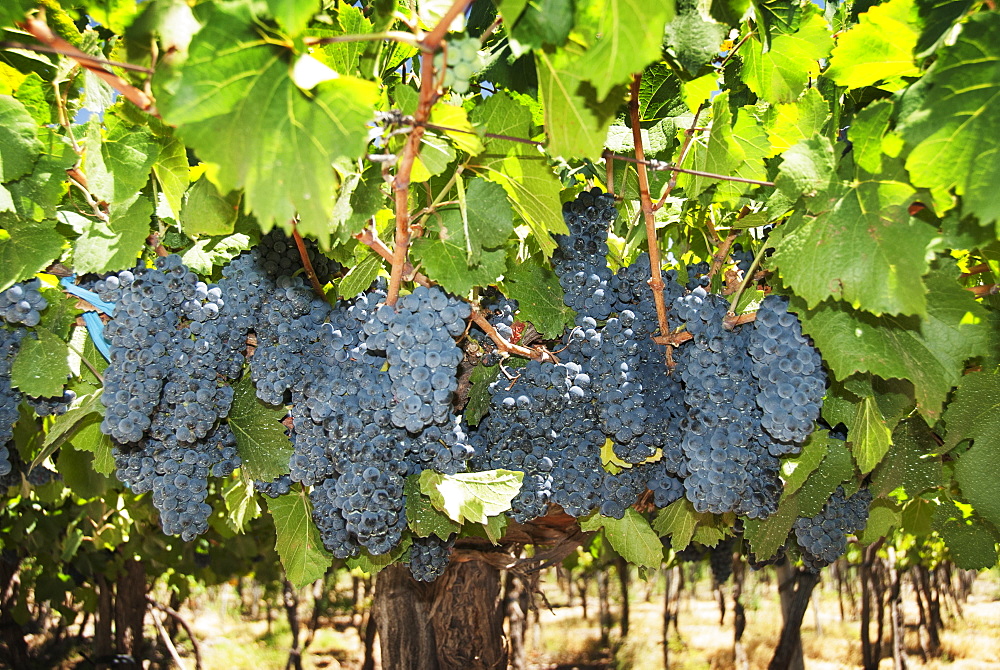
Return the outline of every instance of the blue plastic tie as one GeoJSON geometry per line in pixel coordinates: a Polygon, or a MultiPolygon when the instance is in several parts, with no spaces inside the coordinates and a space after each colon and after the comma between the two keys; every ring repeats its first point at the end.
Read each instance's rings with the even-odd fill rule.
{"type": "Polygon", "coordinates": [[[91,310],[83,313],[82,317],[92,340],[99,351],[108,362],[110,362],[110,347],[103,334],[104,328],[104,323],[96,311],[91,310]]]}
{"type": "Polygon", "coordinates": [[[60,280],[61,287],[67,292],[83,299],[110,316],[114,316],[115,308],[115,304],[104,301],[95,293],[79,286],[74,283],[72,277],[65,277],[60,280]]]}

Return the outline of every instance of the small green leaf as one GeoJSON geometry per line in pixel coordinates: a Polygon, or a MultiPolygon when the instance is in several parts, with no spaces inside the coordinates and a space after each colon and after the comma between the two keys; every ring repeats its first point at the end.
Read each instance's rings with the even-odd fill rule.
{"type": "Polygon", "coordinates": [[[111,438],[103,433],[100,429],[101,421],[95,418],[87,421],[80,427],[70,440],[72,446],[80,450],[94,453],[93,467],[95,471],[106,476],[112,475],[115,471],[115,463],[113,455],[111,438]]]}
{"type": "Polygon", "coordinates": [[[305,28],[313,16],[322,9],[318,0],[267,0],[268,11],[288,35],[292,37],[298,36],[305,28]]]}
{"type": "Polygon", "coordinates": [[[855,417],[849,431],[848,439],[853,445],[853,453],[861,474],[866,474],[876,467],[888,451],[892,440],[891,432],[887,426],[874,398],[870,396],[865,398],[858,404],[855,417]]]}
{"type": "Polygon", "coordinates": [[[338,285],[337,292],[340,297],[346,299],[351,299],[368,289],[377,277],[382,265],[382,258],[374,252],[370,252],[360,261],[355,264],[343,278],[338,285]]]}
{"type": "Polygon", "coordinates": [[[189,188],[181,210],[180,221],[183,232],[189,236],[196,237],[201,235],[222,236],[233,233],[240,207],[240,192],[231,192],[225,195],[220,194],[215,185],[207,177],[203,176],[189,188]]]}
{"type": "Polygon", "coordinates": [[[61,474],[66,485],[79,497],[85,499],[93,498],[104,494],[111,482],[107,477],[95,471],[93,464],[94,455],[85,451],[80,451],[70,448],[65,448],[60,451],[56,464],[57,471],[61,474]]]}
{"type": "Polygon", "coordinates": [[[63,395],[64,387],[71,372],[68,361],[69,351],[67,344],[45,328],[39,326],[35,332],[37,337],[27,337],[22,339],[19,351],[11,367],[11,385],[29,395],[37,397],[54,397],[63,395]]]}
{"type": "Polygon", "coordinates": [[[182,208],[183,196],[189,185],[189,168],[186,150],[183,143],[175,138],[170,138],[161,148],[156,161],[152,166],[152,170],[175,219],[179,219],[182,208]]]}
{"type": "Polygon", "coordinates": [[[803,91],[810,79],[815,79],[819,73],[819,60],[828,56],[832,43],[831,32],[818,10],[811,10],[807,19],[803,20],[797,32],[779,35],[771,40],[770,50],[765,51],[765,43],[756,38],[751,38],[740,52],[744,59],[743,73],[747,86],[762,99],[773,104],[794,102],[803,91]]]}
{"type": "Polygon", "coordinates": [[[776,106],[774,119],[768,131],[769,140],[771,144],[769,157],[780,154],[801,141],[822,133],[825,124],[829,116],[829,105],[817,88],[809,88],[803,96],[794,103],[782,104],[776,106]]]}
{"type": "Polygon", "coordinates": [[[131,126],[122,120],[116,124],[106,137],[102,136],[100,120],[96,116],[87,124],[86,151],[83,167],[87,177],[89,187],[94,195],[114,206],[124,202],[132,202],[146,183],[160,153],[160,142],[149,129],[131,126]]]}
{"type": "Polygon", "coordinates": [[[681,551],[690,544],[701,515],[694,510],[692,503],[685,498],[681,498],[660,510],[652,525],[656,533],[662,537],[671,534],[671,547],[676,551],[681,551]]]}
{"type": "Polygon", "coordinates": [[[297,484],[289,494],[273,499],[267,499],[267,507],[274,521],[277,538],[275,546],[284,567],[287,578],[295,587],[300,588],[324,576],[332,563],[332,555],[324,548],[319,532],[312,518],[309,496],[297,484]]]}
{"type": "Polygon", "coordinates": [[[46,267],[61,254],[64,239],[55,229],[55,220],[45,220],[38,222],[23,219],[8,213],[0,213],[0,291],[5,290],[15,283],[29,278],[46,267]]]}
{"type": "Polygon", "coordinates": [[[237,533],[243,533],[248,522],[262,515],[255,493],[253,483],[234,477],[226,482],[223,496],[227,512],[226,521],[227,526],[237,533]]]}
{"type": "Polygon", "coordinates": [[[506,252],[502,249],[481,251],[479,262],[470,268],[467,261],[469,248],[460,227],[449,239],[435,239],[424,237],[417,239],[411,247],[411,254],[414,259],[419,261],[428,277],[437,282],[449,292],[462,296],[467,295],[474,286],[487,286],[493,283],[506,271],[506,252]]]}
{"type": "Polygon", "coordinates": [[[508,516],[500,514],[489,518],[488,523],[482,525],[486,536],[493,545],[497,545],[502,538],[508,525],[508,516]]]}
{"type": "Polygon", "coordinates": [[[987,526],[976,517],[966,518],[962,511],[950,500],[945,499],[935,510],[931,526],[941,534],[957,566],[969,570],[979,570],[993,567],[998,563],[997,539],[987,526]]]}
{"type": "Polygon", "coordinates": [[[32,467],[39,465],[62,445],[84,421],[92,416],[99,417],[103,415],[104,406],[100,402],[100,393],[94,393],[77,398],[67,412],[57,417],[49,429],[38,455],[33,459],[32,467]]]}
{"type": "Polygon", "coordinates": [[[545,338],[557,338],[572,324],[576,313],[563,302],[563,292],[557,276],[548,268],[531,261],[516,264],[507,271],[503,285],[505,294],[510,298],[518,301],[519,319],[531,323],[545,338]]]}
{"type": "Polygon", "coordinates": [[[443,512],[451,519],[461,524],[467,520],[486,525],[490,516],[494,516],[510,509],[511,500],[520,492],[523,473],[518,471],[496,470],[472,473],[461,473],[454,475],[446,475],[427,470],[421,473],[419,480],[421,492],[429,497],[434,507],[443,512]]]}
{"type": "Polygon", "coordinates": [[[464,412],[464,416],[469,425],[475,427],[489,411],[491,397],[489,393],[489,387],[497,378],[499,371],[498,365],[488,367],[480,363],[473,370],[470,377],[471,388],[464,412]]]}
{"type": "Polygon", "coordinates": [[[765,520],[746,520],[744,524],[744,536],[757,560],[766,560],[774,556],[785,543],[796,519],[799,515],[798,494],[782,498],[777,511],[765,520]]]}
{"type": "Polygon", "coordinates": [[[811,517],[819,513],[840,484],[854,476],[854,465],[846,443],[839,440],[829,440],[828,445],[828,453],[821,463],[795,495],[797,499],[798,516],[811,517]]]}
{"type": "Polygon", "coordinates": [[[433,534],[443,540],[447,540],[451,535],[458,532],[462,525],[451,520],[445,514],[434,507],[428,497],[421,494],[420,489],[419,475],[413,474],[406,478],[404,486],[404,494],[406,498],[406,514],[408,525],[412,532],[419,537],[427,537],[433,534]]]}
{"type": "Polygon", "coordinates": [[[919,76],[920,72],[914,61],[914,52],[920,32],[914,0],[892,0],[872,7],[858,16],[858,23],[846,31],[839,34],[830,59],[830,67],[825,74],[840,86],[855,88],[879,84],[879,87],[892,91],[902,88],[907,84],[901,77],[919,76]]]}
{"type": "Polygon", "coordinates": [[[204,238],[197,241],[186,251],[182,255],[182,260],[187,267],[196,273],[210,275],[216,266],[224,265],[243,251],[249,249],[252,241],[248,235],[241,233],[234,234],[218,237],[204,238]]]}
{"type": "Polygon", "coordinates": [[[291,443],[281,420],[288,414],[284,408],[275,409],[264,404],[257,398],[253,382],[248,373],[234,387],[234,396],[229,415],[229,423],[237,442],[238,451],[243,463],[242,472],[248,480],[271,481],[288,472],[288,463],[292,453],[291,443]]]}
{"type": "Polygon", "coordinates": [[[790,495],[796,492],[816,469],[828,453],[828,447],[831,439],[827,430],[817,430],[810,434],[798,455],[781,459],[781,476],[785,483],[783,495],[790,495]]]}
{"type": "Polygon", "coordinates": [[[652,569],[659,568],[663,559],[663,545],[647,519],[629,507],[621,520],[595,514],[591,519],[581,523],[581,530],[588,531],[604,529],[605,536],[618,554],[631,564],[652,569]]]}
{"type": "Polygon", "coordinates": [[[150,226],[150,218],[154,211],[152,202],[144,196],[139,196],[112,207],[109,222],[98,220],[89,220],[89,226],[76,241],[74,252],[74,266],[77,271],[83,273],[87,272],[100,273],[125,269],[134,266],[149,234],[150,226]]]}
{"type": "Polygon", "coordinates": [[[9,95],[0,95],[0,182],[9,182],[29,173],[43,148],[43,146],[38,137],[37,124],[23,104],[9,95]]]}
{"type": "Polygon", "coordinates": [[[900,510],[893,501],[883,498],[872,501],[869,511],[869,515],[865,529],[858,536],[859,541],[864,545],[869,545],[883,537],[887,537],[893,529],[899,526],[902,521],[902,515],[900,510]]]}
{"type": "Polygon", "coordinates": [[[802,196],[813,197],[825,191],[830,187],[835,174],[836,160],[834,149],[828,138],[818,135],[797,143],[783,153],[778,176],[775,181],[777,187],[792,199],[802,196]]]}
{"type": "Polygon", "coordinates": [[[400,560],[412,544],[412,539],[408,536],[404,536],[401,542],[396,547],[386,554],[372,556],[367,550],[364,550],[357,556],[346,559],[347,566],[351,569],[359,569],[364,573],[370,575],[374,575],[390,565],[400,560]]]}
{"type": "Polygon", "coordinates": [[[872,474],[872,482],[870,489],[876,497],[886,495],[900,487],[912,498],[929,489],[943,485],[942,458],[936,454],[940,449],[930,429],[921,417],[915,416],[898,423],[891,438],[893,443],[889,456],[882,461],[872,474]]]}

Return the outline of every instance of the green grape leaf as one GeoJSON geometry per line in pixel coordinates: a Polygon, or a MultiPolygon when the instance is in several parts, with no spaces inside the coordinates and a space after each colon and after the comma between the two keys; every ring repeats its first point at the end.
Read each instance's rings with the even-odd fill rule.
{"type": "Polygon", "coordinates": [[[821,213],[813,218],[802,215],[799,225],[788,231],[776,246],[774,261],[780,267],[783,280],[812,307],[829,297],[845,300],[856,307],[875,313],[924,315],[926,311],[926,289],[921,278],[928,269],[927,248],[937,235],[933,227],[908,215],[907,206],[916,193],[900,174],[897,178],[888,177],[868,177],[834,191],[821,213]]]}
{"type": "Polygon", "coordinates": [[[944,420],[948,430],[945,448],[951,448],[963,440],[972,439],[972,447],[958,458],[955,468],[955,475],[964,496],[983,517],[1000,528],[1000,499],[997,495],[997,474],[1000,470],[1000,417],[996,410],[1000,403],[1000,383],[997,375],[985,372],[975,372],[963,377],[954,398],[944,415],[944,420]]]}
{"type": "Polygon", "coordinates": [[[75,242],[74,257],[74,267],[80,273],[90,272],[101,273],[125,269],[134,266],[149,234],[150,218],[154,211],[152,202],[146,197],[140,195],[112,206],[108,223],[98,219],[88,221],[89,225],[75,242]]]}
{"type": "Polygon", "coordinates": [[[659,538],[650,525],[648,520],[632,508],[627,508],[624,517],[620,520],[595,514],[591,518],[581,521],[580,526],[582,531],[595,531],[603,528],[605,536],[612,547],[619,555],[631,564],[652,569],[659,568],[663,559],[663,547],[659,538]]]}
{"type": "Polygon", "coordinates": [[[917,537],[923,537],[929,535],[932,531],[932,523],[934,512],[939,505],[935,502],[919,497],[907,502],[902,511],[902,524],[906,532],[917,537]]]}
{"type": "Polygon", "coordinates": [[[37,3],[32,0],[7,0],[0,7],[0,26],[7,27],[13,27],[15,24],[24,20],[26,14],[37,7],[37,3]]]}
{"type": "Polygon", "coordinates": [[[804,517],[812,517],[819,513],[840,484],[854,475],[854,468],[850,452],[844,442],[837,440],[829,440],[828,445],[828,453],[819,466],[810,476],[795,495],[798,500],[798,515],[804,517]]]}
{"type": "Polygon", "coordinates": [[[469,248],[463,229],[459,226],[449,231],[450,235],[447,239],[423,237],[415,241],[411,247],[411,257],[417,260],[428,277],[438,283],[448,291],[461,296],[467,295],[474,286],[486,286],[493,283],[506,271],[506,253],[504,249],[488,250],[481,250],[479,262],[470,268],[467,261],[469,248]]]}
{"type": "Polygon", "coordinates": [[[956,565],[960,568],[970,570],[979,570],[994,567],[999,560],[996,547],[997,539],[987,526],[974,517],[966,518],[961,510],[951,501],[945,499],[934,511],[932,528],[940,533],[946,544],[956,565]]]}
{"type": "Polygon", "coordinates": [[[223,494],[227,513],[226,518],[226,525],[236,533],[243,533],[248,523],[261,515],[261,510],[256,497],[253,483],[234,477],[226,482],[223,494]]]}
{"type": "Polygon", "coordinates": [[[515,56],[538,48],[547,44],[558,45],[564,43],[574,24],[574,3],[569,0],[507,0],[502,10],[505,24],[511,26],[510,34],[515,56]],[[507,24],[508,16],[513,20],[507,24]]]}
{"type": "Polygon", "coordinates": [[[852,143],[852,151],[855,162],[860,168],[873,174],[880,172],[883,168],[883,139],[893,112],[893,106],[889,101],[880,100],[868,105],[857,114],[849,132],[852,143]]]}
{"type": "Polygon", "coordinates": [[[42,134],[44,150],[35,163],[30,173],[15,181],[0,186],[0,195],[5,187],[9,194],[10,200],[6,208],[15,212],[22,218],[37,221],[55,218],[58,204],[66,190],[67,177],[66,170],[74,165],[79,158],[68,141],[48,128],[44,128],[42,134]]]}
{"type": "Polygon", "coordinates": [[[29,278],[46,267],[61,254],[64,239],[55,229],[55,220],[45,220],[37,222],[23,219],[8,213],[0,213],[0,292],[16,283],[29,278]]]}
{"type": "Polygon", "coordinates": [[[221,194],[213,183],[207,177],[203,176],[192,185],[188,191],[180,213],[180,223],[183,232],[191,237],[204,236],[222,236],[232,234],[239,214],[241,193],[231,192],[225,195],[221,194]]]}
{"type": "MultiPolygon", "coordinates": [[[[343,42],[319,45],[315,47],[312,52],[316,57],[337,72],[344,74],[357,74],[359,61],[366,49],[366,42],[343,42]]],[[[365,17],[359,7],[342,4],[338,7],[336,19],[341,30],[331,31],[310,29],[309,34],[318,37],[331,37],[339,34],[356,35],[362,35],[371,33],[373,28],[371,21],[365,17]]]]}
{"type": "Polygon", "coordinates": [[[294,37],[302,33],[312,17],[322,9],[318,0],[266,0],[269,13],[289,36],[294,37]]]}
{"type": "Polygon", "coordinates": [[[774,118],[768,130],[768,139],[771,145],[768,157],[780,154],[801,141],[822,133],[825,124],[829,116],[829,105],[817,88],[809,88],[797,102],[776,105],[774,118]]]}
{"type": "MultiPolygon", "coordinates": [[[[641,0],[590,0],[580,5],[590,5],[579,12],[590,18],[588,28],[593,28],[597,37],[577,63],[577,67],[595,87],[598,99],[604,100],[615,85],[627,82],[633,73],[640,72],[650,63],[660,59],[664,25],[673,13],[673,3],[668,1],[648,2],[641,0]]],[[[578,18],[577,29],[581,29],[578,18]]]]}
{"type": "Polygon", "coordinates": [[[475,523],[486,524],[489,516],[494,516],[510,509],[511,500],[520,492],[523,473],[501,469],[471,473],[461,473],[454,475],[446,475],[429,470],[423,470],[419,479],[421,493],[429,497],[434,507],[443,512],[451,519],[460,524],[468,520],[475,523]]]}
{"type": "Polygon", "coordinates": [[[688,109],[684,99],[682,82],[669,66],[663,63],[654,63],[643,71],[639,94],[639,102],[640,122],[644,124],[654,123],[664,119],[679,116],[687,113],[688,109]]]}
{"type": "Polygon", "coordinates": [[[863,545],[869,545],[881,538],[889,536],[893,529],[900,526],[902,519],[901,511],[897,505],[889,499],[875,499],[870,506],[868,519],[864,530],[858,534],[858,540],[863,545]]]}
{"type": "Polygon", "coordinates": [[[7,182],[20,178],[30,172],[44,147],[38,137],[37,124],[23,103],[9,95],[0,95],[0,182],[7,182]]]}
{"type": "Polygon", "coordinates": [[[815,135],[796,144],[783,153],[778,175],[775,181],[776,187],[792,199],[801,196],[814,197],[824,192],[830,187],[835,175],[836,163],[836,156],[830,140],[824,136],[815,135]]]}
{"type": "Polygon", "coordinates": [[[1000,90],[1000,14],[985,12],[974,14],[964,23],[953,44],[940,50],[938,58],[921,80],[922,105],[897,126],[904,140],[913,148],[906,160],[906,166],[914,185],[931,189],[940,213],[952,207],[951,191],[962,196],[963,212],[974,213],[984,225],[1000,218],[1000,201],[996,197],[996,185],[1000,177],[1000,110],[994,102],[1000,90]]]}
{"type": "Polygon", "coordinates": [[[284,408],[273,408],[263,404],[257,397],[253,381],[248,373],[233,387],[234,393],[232,405],[229,414],[229,423],[237,442],[238,451],[243,464],[241,469],[245,479],[271,481],[288,472],[288,464],[292,451],[291,442],[281,421],[288,414],[284,408]]]}
{"type": "Polygon", "coordinates": [[[491,400],[489,389],[490,384],[497,379],[499,369],[498,365],[488,367],[480,363],[473,369],[470,378],[471,387],[467,403],[464,410],[464,417],[470,426],[477,426],[484,416],[488,413],[491,400]]]}
{"type": "Polygon", "coordinates": [[[792,0],[750,0],[754,10],[754,17],[761,29],[761,37],[766,49],[775,47],[771,46],[771,40],[777,36],[794,32],[802,19],[801,12],[802,5],[792,0]]]}
{"type": "Polygon", "coordinates": [[[236,233],[225,236],[203,238],[197,241],[186,251],[182,255],[182,259],[185,265],[194,272],[201,274],[212,274],[214,267],[223,265],[227,263],[241,252],[250,248],[251,241],[248,235],[241,233],[236,233]]]}
{"type": "Polygon", "coordinates": [[[152,171],[171,210],[175,219],[180,219],[184,194],[189,184],[189,170],[187,154],[183,143],[175,138],[170,138],[162,146],[155,162],[152,167],[152,171]]]}
{"type": "Polygon", "coordinates": [[[871,471],[882,461],[889,449],[892,439],[892,434],[873,396],[867,396],[857,405],[855,417],[850,427],[848,439],[853,445],[852,451],[860,471],[864,475],[871,471]]]}
{"type": "Polygon", "coordinates": [[[369,252],[363,259],[355,264],[343,278],[338,285],[337,290],[339,296],[345,299],[351,299],[368,289],[377,277],[382,266],[382,257],[373,252],[369,252]]]}
{"type": "Polygon", "coordinates": [[[856,311],[839,302],[826,301],[813,310],[808,310],[797,298],[793,298],[793,309],[802,319],[803,331],[812,337],[832,372],[840,380],[856,372],[869,372],[884,378],[907,379],[913,383],[918,411],[931,422],[937,419],[948,392],[960,381],[966,359],[990,353],[993,341],[990,313],[955,281],[955,276],[942,271],[931,271],[926,279],[929,289],[927,300],[927,317],[921,320],[911,317],[876,317],[868,313],[856,311]]]}
{"type": "Polygon", "coordinates": [[[827,455],[831,439],[827,430],[815,430],[807,439],[798,455],[783,458],[780,465],[781,477],[784,482],[784,495],[790,495],[798,491],[827,455]]]}
{"type": "MultiPolygon", "coordinates": [[[[720,46],[726,38],[727,30],[722,24],[705,20],[696,5],[690,4],[667,24],[664,39],[664,46],[674,61],[690,76],[696,76],[706,64],[718,55],[720,46]]],[[[661,33],[657,31],[655,34],[658,39],[661,33]]]]}
{"type": "MultiPolygon", "coordinates": [[[[476,157],[473,165],[488,179],[502,185],[516,213],[526,222],[543,253],[548,257],[556,246],[550,234],[569,234],[562,216],[561,185],[544,158],[535,148],[516,142],[493,138],[486,140],[486,151],[476,157]]],[[[527,137],[531,136],[532,116],[530,109],[503,91],[491,96],[474,110],[472,120],[486,132],[514,137],[527,137]]]]}
{"type": "Polygon", "coordinates": [[[101,422],[96,416],[83,423],[70,440],[73,447],[80,450],[94,453],[93,467],[95,471],[103,475],[109,476],[113,474],[116,468],[112,450],[113,445],[110,436],[104,434],[100,429],[101,422]]]}
{"type": "Polygon", "coordinates": [[[83,167],[86,174],[89,188],[96,197],[114,205],[135,199],[137,193],[147,182],[160,152],[159,140],[146,128],[134,127],[121,120],[108,132],[107,137],[102,137],[101,122],[95,115],[88,124],[85,144],[86,150],[83,167]]]}
{"type": "Polygon", "coordinates": [[[505,244],[513,229],[513,213],[503,188],[499,185],[481,178],[476,178],[469,183],[465,193],[465,204],[460,201],[459,206],[440,210],[430,220],[429,227],[438,233],[439,238],[449,244],[461,244],[464,248],[465,262],[470,268],[480,263],[486,250],[495,250],[505,244]]]}
{"type": "Polygon", "coordinates": [[[435,508],[428,497],[421,494],[420,489],[419,474],[408,475],[405,481],[404,488],[406,515],[409,528],[417,537],[427,537],[433,534],[443,540],[447,540],[451,535],[461,530],[461,524],[455,522],[442,512],[435,508]]]}
{"type": "Polygon", "coordinates": [[[947,35],[953,31],[955,23],[973,6],[972,0],[916,0],[920,25],[922,29],[916,45],[916,57],[922,59],[928,57],[946,39],[947,35]]]}
{"type": "MultiPolygon", "coordinates": [[[[363,152],[367,143],[366,125],[378,95],[377,84],[323,70],[329,78],[306,92],[293,82],[292,51],[265,41],[255,29],[247,7],[237,5],[201,5],[195,9],[204,25],[191,42],[189,56],[175,80],[153,77],[158,107],[167,122],[177,127],[176,133],[206,161],[218,164],[217,181],[221,192],[244,188],[247,205],[266,230],[275,222],[287,229],[297,212],[301,234],[315,236],[324,247],[328,244],[334,204],[334,175],[332,163],[341,157],[355,158],[363,152]]],[[[326,67],[312,59],[318,68],[326,67]]]]}
{"type": "Polygon", "coordinates": [[[496,516],[490,517],[487,523],[483,525],[483,531],[487,538],[493,545],[497,545],[502,538],[506,530],[508,523],[508,519],[506,515],[501,514],[496,516]]]}
{"type": "Polygon", "coordinates": [[[273,499],[267,499],[266,504],[275,524],[276,536],[275,548],[280,556],[287,578],[296,588],[300,588],[324,576],[332,563],[332,556],[323,546],[318,529],[313,521],[309,497],[301,487],[296,485],[289,494],[273,499]]]}
{"type": "Polygon", "coordinates": [[[374,575],[390,565],[399,561],[411,546],[413,540],[408,536],[404,536],[400,543],[393,549],[385,554],[377,555],[372,555],[366,550],[362,550],[359,555],[347,559],[346,564],[351,569],[357,569],[368,575],[374,575]]]}
{"type": "Polygon", "coordinates": [[[940,450],[930,429],[922,418],[916,416],[904,420],[897,425],[892,435],[893,443],[889,457],[884,459],[872,473],[871,491],[875,497],[884,496],[901,487],[909,497],[914,498],[929,489],[943,485],[942,461],[940,455],[931,455],[940,450]]]}
{"type": "Polygon", "coordinates": [[[680,551],[689,546],[699,522],[705,516],[695,511],[691,502],[685,498],[681,498],[660,510],[653,522],[652,527],[659,536],[671,535],[671,545],[674,551],[680,551]]]}
{"type": "Polygon", "coordinates": [[[10,380],[11,386],[29,395],[37,397],[50,397],[61,396],[68,378],[71,372],[68,360],[69,350],[66,343],[44,327],[35,328],[36,337],[29,336],[22,339],[19,350],[11,367],[10,380]]]}
{"type": "Polygon", "coordinates": [[[535,51],[535,64],[538,77],[539,97],[544,109],[545,127],[548,138],[547,149],[550,155],[567,158],[582,157],[595,159],[601,155],[608,129],[613,122],[623,96],[613,90],[605,96],[598,96],[596,88],[585,78],[586,73],[579,69],[578,63],[581,59],[580,49],[572,44],[561,49],[548,48],[535,51]]]}
{"type": "Polygon", "coordinates": [[[505,295],[518,301],[519,313],[519,320],[531,323],[544,336],[550,339],[559,337],[567,327],[572,326],[575,312],[563,303],[563,291],[554,272],[531,261],[516,264],[506,272],[503,286],[505,295]]]}
{"type": "Polygon", "coordinates": [[[101,393],[95,393],[76,398],[67,412],[55,418],[42,444],[42,448],[32,462],[32,468],[40,464],[60,447],[67,439],[71,437],[84,421],[94,417],[102,417],[104,408],[100,401],[101,393]]]}
{"type": "Polygon", "coordinates": [[[826,73],[837,85],[849,88],[858,88],[874,85],[891,90],[902,88],[907,84],[901,77],[919,76],[920,70],[916,66],[913,55],[920,33],[914,0],[891,0],[872,7],[858,16],[858,23],[846,31],[839,34],[830,59],[830,66],[826,73]]]}
{"type": "Polygon", "coordinates": [[[94,454],[69,448],[61,449],[56,462],[56,469],[61,474],[66,485],[80,498],[87,499],[103,495],[111,483],[110,478],[97,472],[93,466],[94,454]]]}
{"type": "MultiPolygon", "coordinates": [[[[715,96],[711,104],[712,118],[711,127],[706,145],[702,148],[700,144],[695,144],[691,161],[693,168],[702,171],[726,175],[731,174],[744,160],[744,153],[733,137],[732,114],[729,104],[729,91],[724,91],[715,96]]],[[[716,180],[704,177],[683,175],[677,182],[692,196],[696,196],[717,182],[716,180]]]]}
{"type": "Polygon", "coordinates": [[[766,560],[774,556],[785,543],[796,519],[799,515],[798,493],[781,499],[777,511],[765,520],[746,520],[744,524],[744,536],[757,560],[766,560]]]}
{"type": "Polygon", "coordinates": [[[832,43],[832,37],[825,21],[815,9],[800,25],[798,31],[773,37],[769,50],[765,51],[765,44],[756,36],[748,41],[740,52],[744,60],[742,73],[747,86],[762,99],[773,104],[794,102],[804,90],[809,81],[816,78],[819,73],[819,60],[828,56],[832,43]]]}

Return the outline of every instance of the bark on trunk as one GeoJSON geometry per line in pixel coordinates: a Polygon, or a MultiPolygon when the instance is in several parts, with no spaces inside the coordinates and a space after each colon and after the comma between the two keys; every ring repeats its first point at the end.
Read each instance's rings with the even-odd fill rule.
{"type": "Polygon", "coordinates": [[[94,635],[93,652],[96,657],[108,656],[113,650],[112,637],[112,623],[114,616],[114,601],[113,588],[104,575],[99,573],[96,578],[98,589],[98,602],[94,625],[94,635]]]}
{"type": "Polygon", "coordinates": [[[769,665],[769,670],[802,670],[803,664],[801,637],[801,627],[802,619],[808,606],[811,594],[819,579],[819,575],[807,571],[795,570],[786,563],[778,567],[779,591],[781,595],[783,618],[783,626],[780,640],[769,665]]]}
{"type": "Polygon", "coordinates": [[[298,611],[299,598],[297,591],[289,580],[285,579],[283,585],[283,603],[289,623],[291,635],[291,644],[285,670],[302,670],[300,642],[299,644],[300,626],[298,611]]]}
{"type": "Polygon", "coordinates": [[[734,663],[737,670],[749,670],[749,660],[745,647],[742,642],[742,637],[745,631],[746,623],[745,609],[742,603],[742,595],[746,571],[746,565],[741,555],[734,565],[733,584],[734,614],[734,663]]]}
{"type": "Polygon", "coordinates": [[[630,596],[629,569],[628,564],[624,558],[618,558],[616,564],[616,569],[619,579],[621,603],[621,608],[620,629],[622,642],[627,636],[629,631],[630,615],[630,596]]]}
{"type": "Polygon", "coordinates": [[[13,612],[16,605],[19,589],[19,580],[18,576],[21,560],[13,551],[4,551],[0,561],[0,640],[4,645],[3,654],[0,659],[11,668],[27,667],[28,661],[28,647],[21,628],[13,618],[13,612]]]}
{"type": "Polygon", "coordinates": [[[890,594],[889,598],[891,617],[893,662],[893,670],[907,670],[907,661],[905,649],[905,624],[902,613],[901,580],[896,560],[896,554],[893,547],[889,546],[888,551],[889,560],[888,565],[890,580],[890,594]]]}
{"type": "Polygon", "coordinates": [[[523,670],[527,669],[526,658],[525,633],[527,624],[525,603],[527,599],[523,579],[509,570],[506,576],[505,601],[505,611],[507,620],[510,654],[510,670],[523,670]]]}
{"type": "Polygon", "coordinates": [[[135,660],[137,667],[141,667],[145,651],[143,628],[147,606],[146,599],[146,576],[144,563],[140,560],[126,560],[122,572],[117,582],[115,605],[115,634],[117,653],[131,656],[135,660]]]}
{"type": "Polygon", "coordinates": [[[499,570],[481,561],[452,563],[438,580],[428,585],[419,584],[411,577],[407,568],[399,564],[388,567],[378,575],[373,609],[379,636],[384,670],[503,670],[507,665],[507,650],[503,633],[499,570]]]}

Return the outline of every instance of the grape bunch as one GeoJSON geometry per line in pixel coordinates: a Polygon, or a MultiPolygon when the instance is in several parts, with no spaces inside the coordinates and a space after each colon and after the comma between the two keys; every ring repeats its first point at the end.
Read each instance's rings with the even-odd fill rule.
{"type": "Polygon", "coordinates": [[[25,400],[32,408],[39,417],[54,416],[58,416],[64,414],[77,397],[75,392],[67,389],[62,396],[48,398],[44,397],[39,397],[25,396],[25,400]]]}
{"type": "Polygon", "coordinates": [[[819,514],[809,518],[800,517],[794,522],[793,529],[806,568],[813,572],[817,572],[822,568],[832,563],[845,552],[847,544],[847,534],[859,533],[866,527],[872,495],[867,488],[863,488],[850,497],[846,497],[842,487],[838,487],[819,514]]]}
{"type": "Polygon", "coordinates": [[[40,312],[48,306],[47,301],[40,292],[41,282],[36,278],[29,281],[14,285],[0,293],[0,318],[10,324],[18,324],[29,327],[37,326],[40,322],[41,316],[40,312]]]}
{"type": "Polygon", "coordinates": [[[753,359],[753,371],[760,388],[756,401],[764,412],[762,423],[764,430],[775,439],[770,443],[771,453],[776,456],[798,453],[800,445],[812,431],[819,414],[825,392],[826,378],[819,353],[802,333],[799,319],[788,311],[788,299],[774,294],[765,297],[758,310],[750,341],[750,353],[753,359]]]}
{"type": "Polygon", "coordinates": [[[290,474],[284,474],[271,481],[254,480],[254,490],[270,498],[275,499],[290,492],[292,482],[290,474]]]}
{"type": "MultiPolygon", "coordinates": [[[[447,65],[445,69],[443,85],[462,96],[469,91],[471,78],[481,69],[483,62],[479,52],[481,45],[480,39],[473,37],[453,37],[446,42],[447,59],[447,65]]],[[[435,69],[440,72],[445,63],[445,52],[440,52],[435,55],[434,62],[435,69]]]]}
{"type": "Polygon", "coordinates": [[[430,582],[435,580],[443,574],[449,563],[452,555],[456,537],[455,535],[450,536],[448,540],[442,540],[433,534],[426,537],[414,537],[410,548],[409,557],[407,565],[414,579],[423,582],[430,582]]]}
{"type": "Polygon", "coordinates": [[[710,568],[713,576],[713,580],[716,585],[722,585],[732,576],[733,570],[733,553],[738,540],[734,537],[729,537],[719,541],[715,546],[710,548],[708,552],[709,562],[710,568]]]}
{"type": "MultiPolygon", "coordinates": [[[[13,427],[18,418],[18,407],[21,397],[20,392],[13,389],[11,385],[11,370],[14,358],[19,349],[25,331],[18,329],[11,329],[0,327],[0,444],[6,444],[13,434],[13,427]]],[[[0,475],[5,468],[10,473],[10,459],[0,458],[0,475]]]]}

